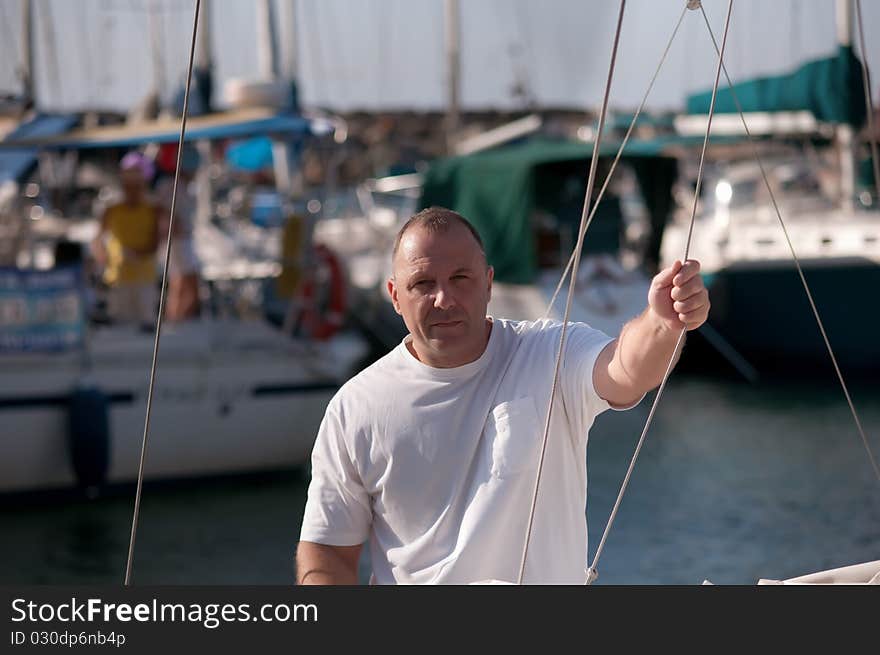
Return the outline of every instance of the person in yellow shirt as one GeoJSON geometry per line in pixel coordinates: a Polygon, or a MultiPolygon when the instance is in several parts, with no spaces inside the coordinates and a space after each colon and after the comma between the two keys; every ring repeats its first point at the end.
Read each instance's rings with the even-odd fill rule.
{"type": "Polygon", "coordinates": [[[107,208],[102,215],[100,231],[93,243],[96,260],[104,267],[103,278],[108,287],[108,313],[114,322],[135,323],[144,328],[153,326],[157,310],[157,278],[155,257],[158,241],[159,209],[147,197],[147,185],[153,173],[153,165],[140,153],[130,152],[120,162],[120,180],[124,200],[107,208]]]}

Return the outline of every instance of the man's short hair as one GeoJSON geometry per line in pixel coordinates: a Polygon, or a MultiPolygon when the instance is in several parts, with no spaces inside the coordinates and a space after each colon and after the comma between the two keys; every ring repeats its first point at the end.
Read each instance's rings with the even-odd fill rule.
{"type": "Polygon", "coordinates": [[[392,262],[396,256],[402,238],[411,227],[421,227],[433,233],[444,233],[456,222],[464,226],[472,235],[485,259],[485,248],[482,240],[477,230],[468,220],[458,213],[446,208],[434,206],[422,210],[411,217],[400,229],[396,237],[392,253],[392,262]]]}

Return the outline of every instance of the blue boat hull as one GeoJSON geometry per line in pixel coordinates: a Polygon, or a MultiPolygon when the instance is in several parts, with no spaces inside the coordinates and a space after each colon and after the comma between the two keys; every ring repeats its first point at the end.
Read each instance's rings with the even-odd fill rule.
{"type": "MultiPolygon", "coordinates": [[[[794,264],[790,262],[748,262],[731,266],[707,277],[712,305],[709,322],[726,340],[762,374],[833,373],[831,361],[794,264]]],[[[880,266],[867,258],[804,260],[802,267],[830,342],[844,375],[878,376],[880,370],[880,266]]]]}

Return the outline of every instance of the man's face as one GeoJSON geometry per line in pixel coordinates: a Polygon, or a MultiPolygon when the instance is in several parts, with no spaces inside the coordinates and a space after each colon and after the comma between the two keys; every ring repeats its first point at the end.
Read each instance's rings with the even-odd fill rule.
{"type": "Polygon", "coordinates": [[[420,359],[429,365],[441,367],[458,366],[478,358],[486,344],[486,310],[490,298],[493,270],[487,266],[484,256],[473,236],[465,226],[455,223],[444,232],[432,232],[418,226],[411,227],[402,238],[393,265],[393,274],[387,285],[395,309],[402,317],[413,339],[413,346],[420,359]]]}

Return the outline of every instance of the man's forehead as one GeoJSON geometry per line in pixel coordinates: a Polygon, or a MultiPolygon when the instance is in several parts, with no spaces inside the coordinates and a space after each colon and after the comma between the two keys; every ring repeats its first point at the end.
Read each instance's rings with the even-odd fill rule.
{"type": "Polygon", "coordinates": [[[432,263],[449,263],[460,262],[462,266],[471,265],[475,258],[482,257],[481,251],[475,240],[466,227],[459,225],[450,225],[447,229],[440,231],[432,231],[419,226],[412,227],[402,236],[397,253],[397,263],[411,267],[417,265],[423,266],[432,263]]]}

